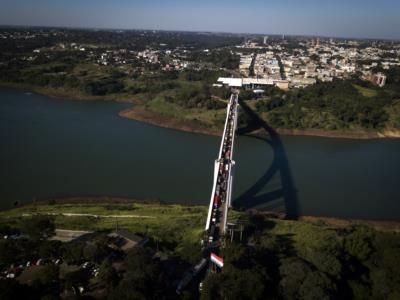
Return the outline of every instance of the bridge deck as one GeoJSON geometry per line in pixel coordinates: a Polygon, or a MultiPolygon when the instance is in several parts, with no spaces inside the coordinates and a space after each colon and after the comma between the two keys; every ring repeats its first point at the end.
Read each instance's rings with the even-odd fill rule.
{"type": "Polygon", "coordinates": [[[219,153],[218,158],[215,162],[214,169],[214,178],[208,214],[207,221],[205,228],[206,232],[205,243],[209,245],[218,245],[221,237],[225,234],[228,213],[228,209],[231,205],[232,184],[234,171],[233,150],[235,133],[237,126],[238,102],[238,98],[237,94],[232,94],[227,107],[227,114],[219,153]]]}

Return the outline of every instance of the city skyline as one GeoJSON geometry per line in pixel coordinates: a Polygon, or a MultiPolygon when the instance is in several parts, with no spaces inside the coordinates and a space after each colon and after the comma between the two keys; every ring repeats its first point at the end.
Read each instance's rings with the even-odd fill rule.
{"type": "Polygon", "coordinates": [[[298,35],[355,38],[384,39],[400,39],[400,20],[396,17],[400,8],[400,4],[393,0],[384,0],[379,3],[370,0],[364,1],[354,0],[346,1],[327,1],[323,4],[315,0],[308,0],[300,2],[292,0],[263,2],[258,0],[251,0],[244,3],[235,0],[214,2],[207,0],[200,3],[193,1],[153,1],[149,3],[141,0],[137,1],[120,0],[110,3],[104,0],[89,0],[84,2],[73,0],[67,3],[47,0],[40,0],[33,3],[25,0],[1,0],[0,25],[94,28],[135,29],[186,31],[199,31],[245,33],[298,35]]]}

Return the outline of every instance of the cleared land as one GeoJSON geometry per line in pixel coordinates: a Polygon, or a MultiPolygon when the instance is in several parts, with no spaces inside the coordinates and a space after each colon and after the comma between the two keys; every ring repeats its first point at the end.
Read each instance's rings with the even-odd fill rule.
{"type": "Polygon", "coordinates": [[[19,222],[23,219],[35,214],[50,215],[54,218],[56,228],[76,230],[88,230],[92,231],[101,230],[111,230],[116,228],[125,229],[135,232],[140,232],[152,236],[158,237],[167,240],[184,240],[188,242],[198,242],[200,239],[207,213],[207,208],[203,206],[162,205],[157,203],[135,203],[88,203],[82,204],[76,203],[52,204],[32,204],[7,211],[0,212],[0,223],[18,227],[19,222]]]}
{"type": "Polygon", "coordinates": [[[374,97],[378,95],[378,92],[376,90],[369,88],[363,87],[359,85],[355,84],[352,85],[363,95],[361,96],[367,97],[369,98],[374,97]]]}

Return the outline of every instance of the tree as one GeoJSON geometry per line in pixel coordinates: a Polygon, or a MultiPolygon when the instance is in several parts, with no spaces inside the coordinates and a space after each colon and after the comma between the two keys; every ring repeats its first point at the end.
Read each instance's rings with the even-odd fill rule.
{"type": "Polygon", "coordinates": [[[118,275],[116,271],[108,260],[106,260],[108,259],[104,260],[100,266],[99,273],[99,278],[106,287],[107,290],[110,290],[115,287],[118,281],[118,275]]]}
{"type": "Polygon", "coordinates": [[[252,90],[242,90],[241,92],[240,90],[239,98],[243,100],[249,100],[254,98],[254,94],[252,90]]]}
{"type": "Polygon", "coordinates": [[[344,248],[347,253],[356,258],[361,262],[367,260],[372,252],[372,244],[373,232],[368,228],[364,226],[358,226],[353,228],[352,232],[346,235],[344,241],[344,248]]]}
{"type": "Polygon", "coordinates": [[[40,257],[49,258],[56,258],[60,257],[60,252],[61,242],[57,241],[42,241],[39,246],[39,253],[40,257]]]}
{"type": "Polygon", "coordinates": [[[89,243],[84,246],[83,251],[83,257],[87,260],[92,261],[99,262],[104,258],[107,253],[106,254],[105,246],[100,243],[96,242],[97,243],[89,243]]]}
{"type": "Polygon", "coordinates": [[[39,299],[39,295],[38,295],[30,288],[28,286],[19,284],[16,280],[10,279],[3,279],[1,280],[0,281],[0,299],[3,300],[25,299],[33,299],[31,300],[39,299]]]}
{"type": "Polygon", "coordinates": [[[280,293],[284,299],[293,299],[297,298],[298,292],[302,284],[307,276],[312,270],[310,266],[304,261],[298,258],[289,258],[281,260],[281,265],[279,269],[280,274],[282,278],[279,284],[280,288],[280,293]]]}
{"type": "Polygon", "coordinates": [[[78,262],[82,259],[83,255],[83,251],[84,245],[83,243],[75,242],[71,242],[69,243],[64,245],[63,249],[62,250],[63,254],[63,258],[69,263],[78,262]]]}
{"type": "Polygon", "coordinates": [[[22,226],[22,231],[30,236],[31,238],[36,239],[40,239],[44,237],[48,237],[54,234],[55,227],[53,218],[43,215],[35,215],[29,218],[25,219],[22,220],[21,228],[22,226]]]}
{"type": "Polygon", "coordinates": [[[200,300],[210,300],[219,299],[223,297],[220,293],[221,286],[220,285],[220,277],[222,277],[218,274],[210,274],[203,283],[203,286],[200,300]]]}
{"type": "Polygon", "coordinates": [[[199,245],[194,243],[187,242],[183,242],[180,244],[179,251],[180,257],[185,261],[186,261],[194,265],[201,260],[201,250],[199,245]]]}
{"type": "Polygon", "coordinates": [[[158,263],[153,260],[151,252],[147,249],[139,248],[135,248],[129,253],[125,259],[125,263],[127,268],[124,278],[114,290],[109,294],[109,299],[156,299],[165,298],[165,291],[168,289],[166,285],[167,281],[164,277],[164,274],[158,263]]]}
{"type": "Polygon", "coordinates": [[[16,254],[18,253],[13,241],[11,240],[0,240],[0,262],[4,264],[9,264],[13,262],[14,262],[16,254]]]}
{"type": "Polygon", "coordinates": [[[318,250],[316,251],[312,251],[309,256],[308,258],[310,262],[312,262],[317,269],[330,275],[337,277],[339,277],[342,269],[342,267],[341,263],[337,257],[324,250],[318,250]]]}
{"type": "Polygon", "coordinates": [[[224,271],[222,278],[222,293],[225,299],[231,299],[261,299],[265,299],[265,277],[263,273],[257,268],[243,269],[234,268],[229,268],[224,271]]]}
{"type": "Polygon", "coordinates": [[[14,230],[9,226],[5,224],[0,224],[0,234],[1,236],[8,235],[12,234],[15,230],[14,230]]]}
{"type": "Polygon", "coordinates": [[[398,234],[394,233],[381,233],[376,235],[374,243],[376,250],[371,256],[371,263],[368,264],[371,269],[370,278],[371,276],[372,290],[372,294],[375,299],[397,299],[400,294],[400,274],[398,266],[400,259],[400,242],[398,234]]]}
{"type": "Polygon", "coordinates": [[[312,268],[308,263],[298,258],[290,258],[282,260],[281,268],[279,270],[282,278],[280,282],[280,293],[284,299],[331,299],[336,292],[336,286],[325,274],[312,268]]]}
{"type": "Polygon", "coordinates": [[[55,265],[51,264],[49,264],[42,267],[41,267],[40,271],[36,273],[36,277],[34,280],[36,283],[36,285],[48,286],[58,282],[59,278],[59,267],[55,265]]]}
{"type": "Polygon", "coordinates": [[[310,300],[324,300],[335,299],[336,287],[334,283],[322,272],[316,271],[309,273],[306,277],[299,290],[299,299],[310,300]]]}
{"type": "MultiPolygon", "coordinates": [[[[122,280],[118,286],[110,292],[108,294],[107,300],[129,300],[133,299],[138,300],[156,299],[158,298],[153,298],[147,297],[147,294],[143,291],[138,289],[129,282],[124,280],[122,280]]],[[[149,293],[151,292],[150,290],[149,293]]]]}
{"type": "Polygon", "coordinates": [[[79,270],[72,272],[66,274],[65,277],[65,283],[64,281],[65,287],[66,289],[70,289],[75,286],[80,285],[86,285],[88,281],[89,278],[86,270],[82,269],[79,269],[79,270]]]}

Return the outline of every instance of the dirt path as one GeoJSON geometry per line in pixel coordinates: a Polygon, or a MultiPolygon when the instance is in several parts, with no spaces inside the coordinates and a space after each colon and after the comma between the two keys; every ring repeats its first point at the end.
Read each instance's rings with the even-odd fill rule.
{"type": "MultiPolygon", "coordinates": [[[[153,216],[133,215],[99,215],[95,214],[79,213],[45,213],[43,214],[54,216],[60,216],[58,215],[69,217],[85,217],[104,218],[141,218],[154,219],[157,217],[153,216]]],[[[35,215],[33,214],[25,213],[21,215],[24,217],[35,215]]]]}

